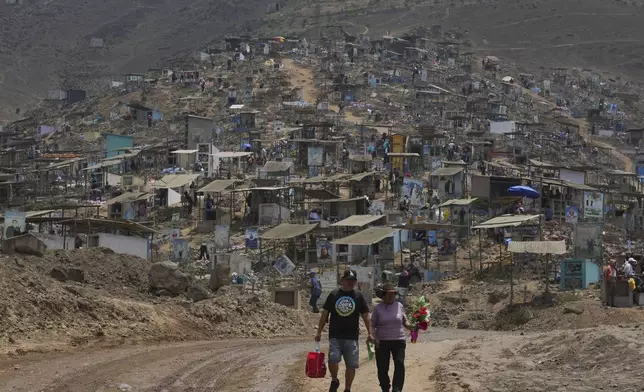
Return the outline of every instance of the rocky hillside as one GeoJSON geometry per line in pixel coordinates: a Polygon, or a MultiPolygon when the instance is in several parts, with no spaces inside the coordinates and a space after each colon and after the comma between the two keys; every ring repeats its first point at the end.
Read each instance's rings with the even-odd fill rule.
{"type": "Polygon", "coordinates": [[[316,322],[316,316],[303,310],[295,310],[271,302],[267,292],[242,294],[226,286],[213,294],[203,288],[199,299],[190,292],[175,296],[157,296],[151,291],[148,273],[151,265],[148,261],[132,256],[116,254],[104,247],[78,250],[49,252],[43,257],[16,255],[0,255],[0,331],[0,352],[18,352],[27,349],[49,350],[63,345],[112,344],[135,341],[166,341],[196,339],[266,338],[310,334],[316,322]]]}
{"type": "Polygon", "coordinates": [[[168,59],[202,48],[213,40],[218,42],[227,34],[233,34],[246,31],[254,25],[252,21],[266,14],[266,6],[274,0],[214,1],[199,0],[188,2],[161,0],[144,0],[132,1],[120,0],[91,2],[82,0],[25,0],[18,4],[0,3],[0,122],[16,118],[16,108],[26,111],[41,98],[45,97],[47,89],[56,88],[62,84],[67,87],[91,89],[99,84],[106,87],[110,79],[127,72],[143,72],[161,60],[168,59]],[[102,38],[105,44],[104,48],[90,48],[90,38],[102,38]]]}

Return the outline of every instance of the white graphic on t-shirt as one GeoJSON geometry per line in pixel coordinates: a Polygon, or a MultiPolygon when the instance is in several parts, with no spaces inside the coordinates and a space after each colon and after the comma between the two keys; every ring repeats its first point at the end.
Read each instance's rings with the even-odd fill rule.
{"type": "Polygon", "coordinates": [[[355,300],[351,297],[347,296],[343,296],[338,298],[335,304],[335,308],[338,315],[345,317],[349,316],[355,311],[356,305],[355,300]]]}

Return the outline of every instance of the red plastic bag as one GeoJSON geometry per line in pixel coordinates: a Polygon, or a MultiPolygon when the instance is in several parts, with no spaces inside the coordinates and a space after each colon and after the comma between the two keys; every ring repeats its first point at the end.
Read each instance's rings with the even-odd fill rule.
{"type": "Polygon", "coordinates": [[[320,348],[319,344],[314,352],[309,352],[307,356],[305,372],[306,376],[310,378],[324,378],[326,374],[325,354],[322,352],[320,352],[320,348]]]}

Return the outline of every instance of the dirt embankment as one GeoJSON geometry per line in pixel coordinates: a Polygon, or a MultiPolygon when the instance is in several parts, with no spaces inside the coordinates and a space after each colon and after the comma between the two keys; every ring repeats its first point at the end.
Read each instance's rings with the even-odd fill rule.
{"type": "Polygon", "coordinates": [[[255,337],[262,338],[309,334],[315,321],[311,314],[287,308],[271,302],[267,294],[241,294],[224,289],[205,300],[195,303],[184,297],[155,297],[148,292],[147,272],[150,265],[148,261],[131,256],[115,254],[107,249],[93,249],[51,252],[44,257],[0,256],[0,326],[0,351],[17,352],[36,350],[48,350],[72,345],[103,344],[110,345],[134,341],[159,341],[255,337]],[[68,280],[64,282],[55,279],[53,271],[74,271],[75,280],[80,273],[82,282],[68,280]]]}
{"type": "Polygon", "coordinates": [[[564,331],[521,336],[509,335],[493,339],[478,337],[458,344],[450,354],[443,358],[435,373],[438,384],[437,391],[446,392],[477,391],[493,391],[500,392],[562,390],[576,392],[607,390],[634,391],[642,390],[638,377],[621,376],[626,369],[626,374],[640,374],[644,368],[639,359],[644,352],[644,345],[639,337],[641,330],[634,328],[605,328],[593,330],[564,331]]]}

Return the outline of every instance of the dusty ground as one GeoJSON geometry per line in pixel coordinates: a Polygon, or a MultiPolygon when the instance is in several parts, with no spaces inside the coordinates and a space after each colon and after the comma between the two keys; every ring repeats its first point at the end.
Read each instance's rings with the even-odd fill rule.
{"type": "Polygon", "coordinates": [[[19,353],[33,351],[49,351],[74,346],[111,345],[145,341],[150,342],[216,339],[260,338],[308,335],[315,321],[309,313],[291,309],[272,303],[266,292],[242,295],[237,291],[221,290],[210,298],[194,303],[184,296],[172,297],[156,297],[149,293],[147,275],[150,262],[131,256],[114,254],[98,247],[84,250],[50,252],[43,258],[4,255],[0,257],[0,328],[0,352],[19,353]],[[84,270],[85,282],[60,282],[50,276],[52,268],[78,268],[84,270]]]}
{"type": "MultiPolygon", "coordinates": [[[[240,341],[182,343],[160,346],[132,347],[50,355],[32,354],[0,361],[0,381],[4,391],[21,392],[109,392],[123,390],[135,392],[222,391],[273,392],[305,392],[326,390],[330,379],[306,379],[304,375],[304,357],[314,343],[305,340],[255,341],[240,341]]],[[[641,387],[636,377],[613,377],[624,370],[635,375],[644,370],[638,359],[644,352],[644,345],[638,340],[639,328],[609,328],[536,334],[499,333],[432,328],[415,344],[407,344],[405,392],[472,391],[590,391],[614,389],[625,391],[639,391],[641,387]]],[[[368,392],[378,390],[375,363],[366,359],[366,348],[361,351],[362,362],[352,392],[368,392]]]]}
{"type": "Polygon", "coordinates": [[[565,331],[521,336],[512,335],[499,338],[476,337],[456,345],[451,353],[442,360],[435,373],[439,386],[438,391],[458,392],[463,391],[596,391],[605,390],[640,391],[642,387],[638,377],[620,376],[626,374],[641,374],[643,367],[640,360],[644,347],[640,340],[641,331],[637,328],[603,328],[594,330],[565,331]]]}

